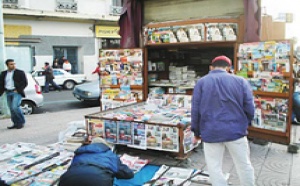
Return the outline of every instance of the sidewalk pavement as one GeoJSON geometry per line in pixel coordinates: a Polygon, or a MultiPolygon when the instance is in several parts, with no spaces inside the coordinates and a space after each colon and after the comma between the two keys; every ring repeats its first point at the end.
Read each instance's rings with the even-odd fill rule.
{"type": "MultiPolygon", "coordinates": [[[[59,133],[68,127],[68,123],[76,121],[84,121],[84,115],[95,113],[99,111],[99,107],[94,107],[92,108],[79,109],[73,110],[69,110],[61,112],[37,114],[26,116],[26,126],[22,129],[16,129],[8,130],[7,127],[12,125],[10,119],[0,119],[0,145],[7,143],[24,142],[33,143],[41,145],[45,145],[57,142],[59,133]]],[[[269,143],[266,145],[257,145],[250,141],[251,161],[255,169],[256,183],[257,186],[300,186],[300,153],[292,154],[287,151],[288,146],[274,143],[269,143]]],[[[163,164],[198,169],[206,169],[204,154],[202,149],[199,147],[192,152],[188,159],[183,161],[172,158],[167,153],[155,151],[151,152],[145,151],[144,155],[154,164],[161,165],[163,164]]],[[[238,178],[232,159],[227,151],[226,151],[223,162],[223,171],[230,174],[229,182],[234,186],[240,186],[238,178]]],[[[300,145],[300,126],[292,125],[292,144],[300,145]]],[[[126,148],[129,154],[135,155],[133,150],[126,148]]]]}

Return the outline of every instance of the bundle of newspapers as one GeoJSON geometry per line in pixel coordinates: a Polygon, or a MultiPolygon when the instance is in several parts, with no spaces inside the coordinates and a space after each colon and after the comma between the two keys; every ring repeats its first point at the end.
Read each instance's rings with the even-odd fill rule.
{"type": "MultiPolygon", "coordinates": [[[[176,167],[164,165],[162,165],[152,178],[152,179],[145,183],[144,182],[144,186],[188,186],[207,185],[211,185],[211,183],[209,179],[209,175],[207,171],[191,169],[189,168],[176,167]]],[[[226,173],[225,176],[228,181],[229,178],[229,173],[226,173]]]]}

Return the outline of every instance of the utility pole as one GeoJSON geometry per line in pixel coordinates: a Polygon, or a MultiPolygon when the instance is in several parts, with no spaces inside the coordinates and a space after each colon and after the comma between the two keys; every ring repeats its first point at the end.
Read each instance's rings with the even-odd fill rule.
{"type": "MultiPolygon", "coordinates": [[[[3,14],[3,1],[1,0],[0,3],[0,71],[1,73],[6,67],[5,62],[4,62],[6,57],[4,43],[4,31],[3,14]]],[[[3,96],[3,94],[0,98],[0,105],[1,117],[5,117],[10,115],[10,113],[8,109],[7,104],[6,96],[3,96]]]]}

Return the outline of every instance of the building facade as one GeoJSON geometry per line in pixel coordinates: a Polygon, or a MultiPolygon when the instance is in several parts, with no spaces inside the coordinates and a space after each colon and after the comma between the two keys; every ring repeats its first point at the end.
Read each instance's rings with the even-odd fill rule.
{"type": "Polygon", "coordinates": [[[52,63],[55,58],[60,58],[63,56],[71,62],[72,66],[72,73],[85,73],[90,80],[98,78],[94,75],[90,74],[96,66],[99,56],[99,50],[103,48],[119,48],[119,39],[117,22],[122,9],[122,0],[28,0],[3,0],[4,33],[7,58],[15,58],[18,68],[22,68],[26,71],[35,70],[40,70],[46,61],[52,63]]]}

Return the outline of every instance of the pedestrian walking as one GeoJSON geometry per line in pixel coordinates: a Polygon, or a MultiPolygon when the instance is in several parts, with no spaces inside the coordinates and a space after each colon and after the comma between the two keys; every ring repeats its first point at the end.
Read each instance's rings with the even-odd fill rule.
{"type": "Polygon", "coordinates": [[[53,69],[52,68],[47,61],[46,63],[45,61],[45,66],[43,67],[44,71],[43,73],[45,76],[45,84],[44,93],[48,93],[49,91],[49,84],[50,84],[57,90],[61,91],[62,87],[58,86],[54,81],[53,69]]]}
{"type": "Polygon", "coordinates": [[[227,182],[222,171],[222,164],[225,148],[227,148],[232,158],[240,180],[240,185],[247,186],[255,186],[254,170],[250,161],[250,152],[247,137],[247,129],[254,116],[254,103],[252,90],[248,82],[244,79],[229,73],[228,71],[231,65],[231,60],[225,56],[218,56],[212,60],[210,72],[199,80],[194,88],[192,100],[192,130],[194,133],[197,140],[201,139],[204,146],[204,152],[210,178],[213,186],[227,186],[227,182]]]}
{"type": "Polygon", "coordinates": [[[25,93],[24,90],[28,84],[28,83],[25,72],[21,70],[17,69],[15,63],[13,59],[7,59],[6,62],[7,70],[1,72],[0,79],[0,96],[5,92],[6,92],[7,102],[11,115],[11,120],[13,123],[13,125],[9,127],[6,128],[11,129],[20,129],[24,127],[25,123],[25,118],[22,109],[20,108],[22,97],[25,97],[25,93]]]}

